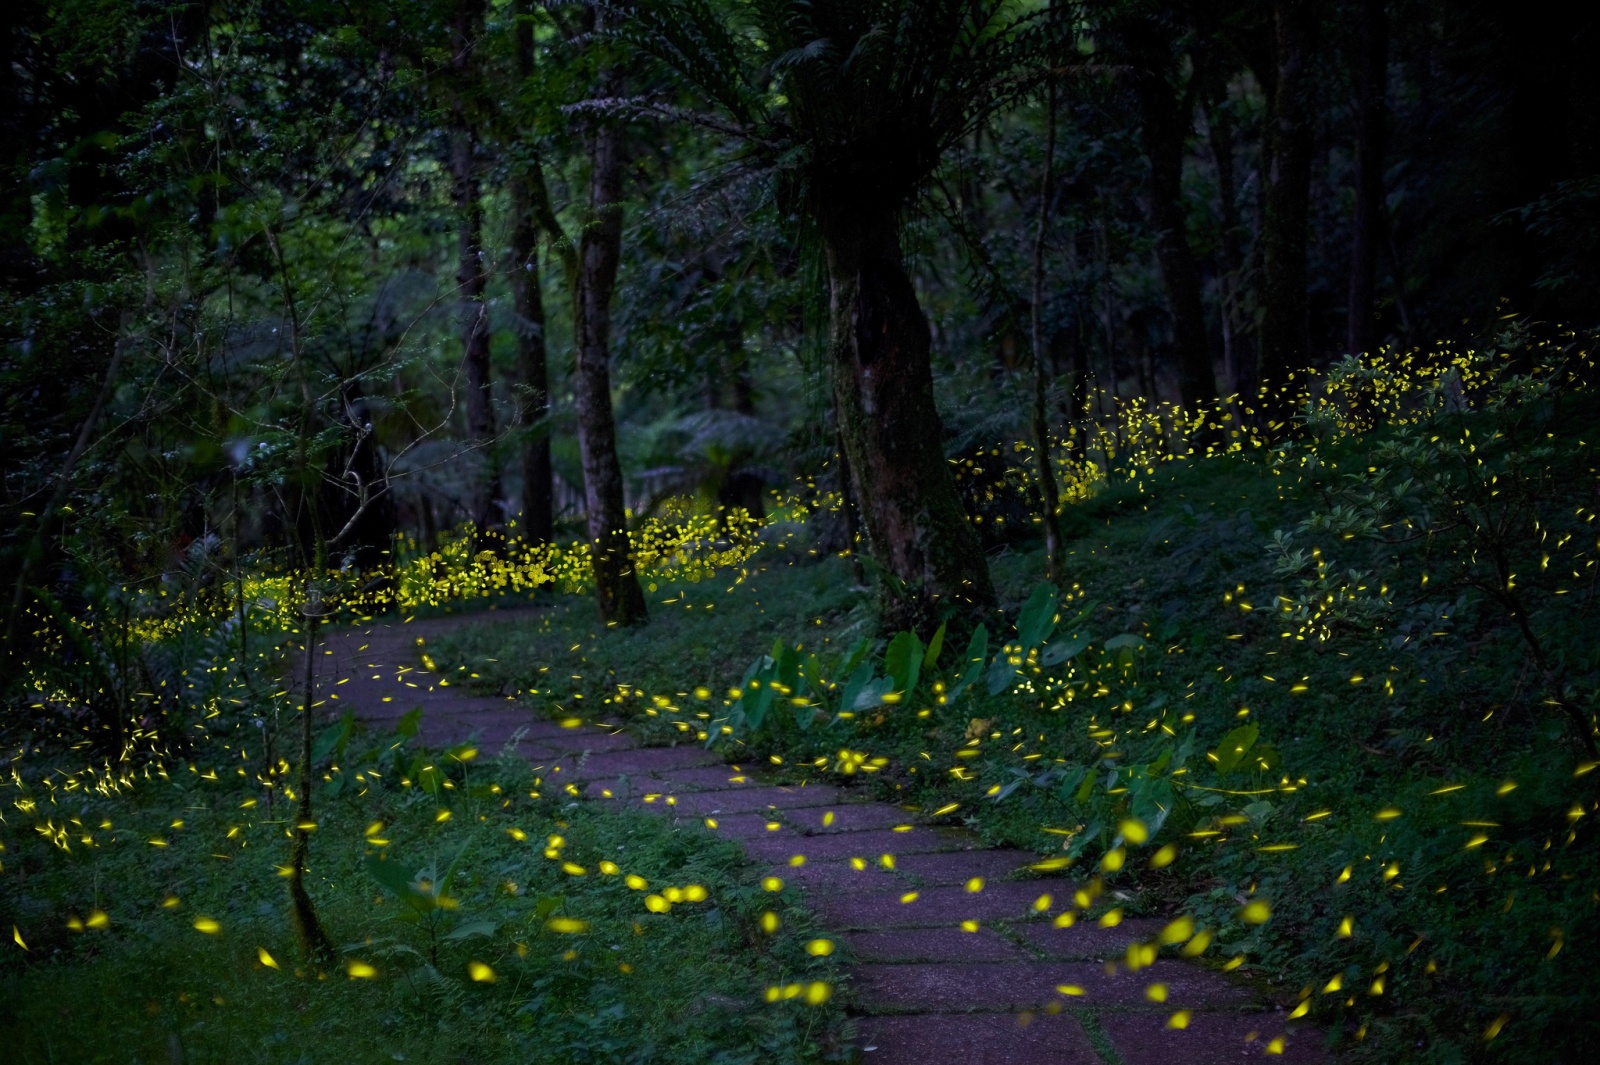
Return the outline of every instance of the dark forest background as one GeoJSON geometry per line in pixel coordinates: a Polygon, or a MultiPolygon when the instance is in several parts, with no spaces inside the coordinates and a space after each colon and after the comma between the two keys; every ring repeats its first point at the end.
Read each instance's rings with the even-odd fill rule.
{"type": "Polygon", "coordinates": [[[1599,321],[1600,88],[1589,70],[1597,19],[1579,5],[1408,0],[1227,2],[563,2],[271,3],[66,0],[9,5],[0,70],[0,273],[3,277],[0,534],[12,651],[30,603],[246,555],[280,565],[379,566],[396,532],[430,545],[461,523],[533,542],[587,535],[607,618],[642,617],[617,530],[675,498],[760,512],[770,490],[802,481],[845,489],[874,559],[917,587],[887,620],[922,624],[938,596],[990,596],[943,463],[1013,439],[1051,440],[1135,397],[1200,408],[1242,394],[1241,416],[1273,431],[1293,415],[1293,372],[1384,347],[1468,345],[1498,329],[1587,329],[1599,321]],[[921,556],[895,523],[912,511],[929,515],[921,556]]]}

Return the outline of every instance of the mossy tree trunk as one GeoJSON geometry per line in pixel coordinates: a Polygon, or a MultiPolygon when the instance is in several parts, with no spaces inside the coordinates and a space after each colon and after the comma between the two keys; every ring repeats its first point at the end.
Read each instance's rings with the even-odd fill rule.
{"type": "Polygon", "coordinates": [[[834,394],[841,435],[870,557],[881,571],[883,623],[887,630],[912,629],[927,635],[948,615],[969,623],[994,607],[994,593],[984,556],[965,515],[942,447],[943,431],[935,402],[930,359],[931,333],[905,267],[895,214],[887,210],[868,214],[848,210],[835,217],[820,216],[830,283],[830,348],[834,394]]]}

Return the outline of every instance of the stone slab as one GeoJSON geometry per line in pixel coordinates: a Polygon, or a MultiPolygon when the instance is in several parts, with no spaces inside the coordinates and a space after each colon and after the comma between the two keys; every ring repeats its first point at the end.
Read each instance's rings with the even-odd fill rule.
{"type": "Polygon", "coordinates": [[[797,853],[805,855],[808,860],[836,860],[857,857],[873,860],[884,854],[898,855],[956,849],[967,841],[922,828],[915,828],[907,832],[880,830],[838,833],[803,837],[787,840],[765,840],[752,842],[748,850],[753,858],[774,861],[785,860],[797,853]]]}
{"type": "Polygon", "coordinates": [[[957,929],[937,928],[933,929],[901,929],[857,932],[841,937],[858,960],[866,962],[990,962],[1031,960],[1020,948],[991,929],[981,928],[974,934],[957,929]]]}
{"type": "Polygon", "coordinates": [[[727,791],[679,795],[678,813],[698,816],[757,812],[772,809],[828,805],[838,802],[837,790],[827,785],[807,785],[802,787],[776,786],[761,786],[727,791]]]}
{"type": "Polygon", "coordinates": [[[786,883],[795,885],[808,893],[808,902],[814,906],[815,900],[811,893],[841,894],[865,891],[883,891],[900,888],[901,883],[892,874],[875,863],[869,864],[862,869],[856,869],[848,862],[810,862],[798,867],[779,865],[770,868],[762,875],[778,877],[786,883]]]}
{"type": "Polygon", "coordinates": [[[574,754],[585,752],[604,753],[641,749],[640,743],[634,736],[619,732],[605,732],[588,729],[563,730],[556,732],[542,731],[536,738],[541,742],[574,754]]]}
{"type": "Polygon", "coordinates": [[[608,751],[581,756],[567,756],[548,768],[553,774],[558,766],[563,781],[586,781],[620,776],[645,777],[664,770],[720,761],[715,754],[693,747],[666,747],[608,751]]]}
{"type": "Polygon", "coordinates": [[[1070,905],[1072,885],[1064,882],[1040,881],[1034,882],[989,884],[976,894],[958,886],[896,890],[834,898],[819,896],[810,903],[824,923],[841,930],[910,927],[956,926],[968,920],[987,922],[1021,919],[1040,913],[1033,906],[1044,894],[1052,897],[1044,913],[1053,914],[1070,905]],[[916,897],[907,903],[906,896],[914,891],[916,897]]]}
{"type": "Polygon", "coordinates": [[[1093,919],[1079,919],[1069,928],[1055,928],[1052,923],[1036,922],[1020,925],[1017,930],[1024,942],[1050,959],[1115,959],[1123,957],[1130,944],[1153,941],[1166,922],[1158,919],[1129,918],[1112,927],[1103,927],[1093,919]]]}
{"type": "Polygon", "coordinates": [[[1168,1065],[1176,1061],[1188,1065],[1236,1065],[1241,1062],[1270,1061],[1293,1065],[1321,1065],[1329,1060],[1318,1031],[1309,1027],[1294,1029],[1285,1021],[1283,1013],[1192,1013],[1185,1029],[1168,1028],[1169,1014],[1102,1014],[1099,1021],[1125,1065],[1168,1065]],[[1284,1038],[1280,1053],[1269,1049],[1269,1044],[1278,1037],[1284,1038]]]}
{"type": "Polygon", "coordinates": [[[828,834],[890,829],[896,826],[911,824],[911,814],[891,805],[880,803],[856,803],[836,806],[795,810],[786,813],[784,818],[801,831],[813,834],[828,834]]]}
{"type": "Polygon", "coordinates": [[[1108,974],[1106,966],[1088,962],[999,962],[995,963],[953,963],[863,964],[855,967],[852,997],[859,1009],[882,1012],[1039,1009],[1052,1002],[1085,1007],[1107,1006],[1159,1011],[1164,1018],[1176,1010],[1247,1005],[1252,996],[1215,974],[1190,966],[1161,962],[1137,973],[1108,974]],[[1166,1002],[1152,1003],[1147,990],[1156,983],[1167,986],[1166,1002]],[[1058,990],[1062,985],[1080,988],[1082,995],[1067,995],[1058,990]]]}
{"type": "Polygon", "coordinates": [[[771,814],[755,813],[746,813],[681,819],[683,824],[698,824],[721,836],[744,841],[770,838],[793,833],[771,814]]]}
{"type": "Polygon", "coordinates": [[[941,854],[909,855],[898,863],[899,870],[929,886],[960,884],[975,876],[991,880],[997,880],[1038,860],[1035,856],[1021,851],[1003,850],[978,850],[941,854]]]}
{"type": "Polygon", "coordinates": [[[669,782],[682,791],[712,791],[731,790],[758,786],[762,783],[736,766],[714,766],[712,767],[676,769],[658,774],[661,780],[669,782]]]}
{"type": "Polygon", "coordinates": [[[1099,1065],[1100,1060],[1077,1020],[1069,1015],[1039,1016],[1027,1023],[1012,1015],[927,1015],[874,1017],[859,1020],[857,1041],[863,1065],[936,1065],[953,1062],[962,1065],[1099,1065]]]}

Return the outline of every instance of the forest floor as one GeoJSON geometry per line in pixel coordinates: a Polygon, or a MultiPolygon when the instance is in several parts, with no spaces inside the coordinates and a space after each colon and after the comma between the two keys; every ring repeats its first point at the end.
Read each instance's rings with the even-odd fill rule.
{"type": "Polygon", "coordinates": [[[436,747],[469,741],[486,749],[505,747],[528,759],[542,785],[598,802],[626,804],[670,818],[681,832],[711,832],[742,844],[751,880],[777,878],[801,888],[804,901],[851,964],[840,996],[852,1019],[859,1061],[876,1065],[961,1061],[984,1065],[1150,1065],[1177,1061],[1206,1065],[1273,1053],[1288,1062],[1325,1061],[1318,1036],[1285,1020],[1284,1007],[1245,983],[1191,961],[1160,960],[1137,974],[1118,964],[1130,947],[1153,940],[1167,922],[1161,915],[1072,921],[1075,883],[1030,872],[1041,856],[1014,848],[988,847],[970,830],[925,826],[913,811],[860,795],[864,790],[810,780],[787,784],[696,745],[647,746],[623,729],[543,720],[504,698],[470,694],[429,669],[428,643],[456,628],[510,621],[481,615],[376,624],[329,639],[322,681],[339,686],[337,706],[382,729],[415,705],[423,708],[421,739],[436,747]]]}

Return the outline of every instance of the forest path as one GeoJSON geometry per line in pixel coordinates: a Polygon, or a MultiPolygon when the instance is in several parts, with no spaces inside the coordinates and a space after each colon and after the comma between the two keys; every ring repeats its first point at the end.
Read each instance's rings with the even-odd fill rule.
{"type": "Polygon", "coordinates": [[[1164,959],[1132,973],[1122,961],[1130,945],[1151,941],[1165,921],[1135,917],[1109,927],[1089,920],[1061,927],[1077,886],[1059,879],[1012,879],[1039,857],[1017,850],[986,848],[969,832],[917,825],[913,814],[887,803],[854,800],[828,784],[772,785],[698,746],[646,747],[626,732],[587,724],[564,728],[505,698],[475,695],[423,664],[426,642],[456,627],[495,622],[496,614],[477,613],[403,623],[389,618],[329,635],[318,654],[318,686],[328,713],[348,711],[382,729],[418,705],[423,709],[420,740],[435,747],[471,740],[487,751],[512,744],[544,780],[577,796],[634,804],[685,823],[698,822],[740,841],[754,866],[801,888],[811,909],[857,960],[842,998],[856,1022],[863,1065],[1220,1065],[1273,1055],[1289,1064],[1326,1061],[1314,1028],[1289,1039],[1285,1013],[1245,985],[1199,965],[1164,959]],[[1165,1001],[1152,1001],[1151,985],[1165,985],[1165,1001]]]}

